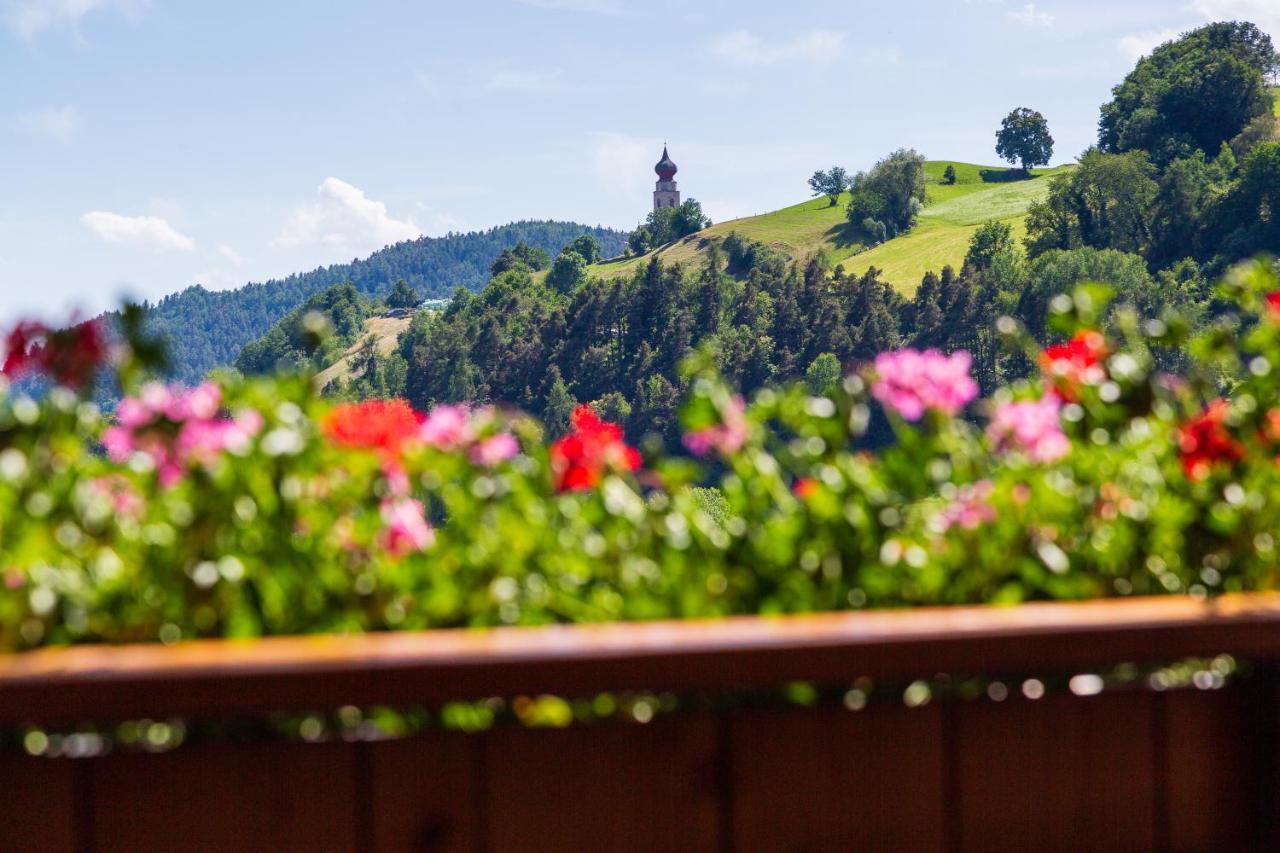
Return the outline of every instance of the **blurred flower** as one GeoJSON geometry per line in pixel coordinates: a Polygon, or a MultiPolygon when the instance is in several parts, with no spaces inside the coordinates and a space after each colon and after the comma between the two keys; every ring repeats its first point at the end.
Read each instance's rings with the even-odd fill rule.
{"type": "Polygon", "coordinates": [[[1265,303],[1269,314],[1273,317],[1280,316],[1280,290],[1265,294],[1265,303]]]}
{"type": "Polygon", "coordinates": [[[95,497],[105,501],[115,515],[121,518],[133,520],[141,517],[145,506],[143,499],[126,478],[118,474],[94,478],[87,485],[89,493],[95,497]]]}
{"type": "Polygon", "coordinates": [[[795,480],[792,487],[793,494],[798,498],[802,500],[808,500],[817,492],[818,484],[815,479],[808,477],[802,477],[795,480]]]}
{"type": "Polygon", "coordinates": [[[1101,362],[1108,352],[1104,336],[1096,330],[1080,330],[1067,342],[1046,347],[1041,355],[1040,364],[1042,372],[1052,382],[1057,393],[1066,401],[1074,401],[1078,396],[1079,385],[1100,385],[1107,375],[1101,362]]]}
{"type": "Polygon", "coordinates": [[[722,413],[721,423],[684,434],[682,440],[685,447],[696,456],[707,456],[713,449],[724,455],[730,455],[740,450],[747,438],[747,424],[745,416],[745,403],[741,395],[734,395],[729,401],[722,413]]]}
{"type": "Polygon", "coordinates": [[[462,449],[474,441],[475,433],[472,424],[472,411],[466,406],[442,404],[433,408],[422,422],[420,429],[420,438],[428,445],[447,452],[454,452],[462,449]]]}
{"type": "Polygon", "coordinates": [[[978,386],[969,374],[971,358],[968,352],[961,350],[948,356],[933,348],[922,352],[911,348],[877,355],[874,365],[876,377],[871,387],[871,394],[886,407],[910,422],[919,420],[926,410],[934,410],[950,416],[956,415],[978,395],[978,386]]]}
{"type": "Polygon", "coordinates": [[[435,541],[434,531],[426,519],[423,504],[419,501],[406,498],[399,498],[384,501],[379,508],[385,526],[382,535],[382,542],[387,551],[394,556],[399,557],[410,553],[426,551],[435,541]]]}
{"type": "Polygon", "coordinates": [[[404,446],[418,438],[421,418],[404,399],[370,400],[339,405],[327,414],[322,423],[323,434],[332,442],[343,447],[378,451],[389,458],[396,458],[404,446]]]}
{"type": "Polygon", "coordinates": [[[1181,462],[1186,476],[1192,480],[1199,480],[1209,475],[1212,467],[1219,463],[1238,461],[1244,456],[1244,448],[1227,430],[1225,421],[1230,406],[1225,400],[1219,399],[1211,403],[1203,413],[1178,429],[1178,438],[1181,462]]]}
{"type": "Polygon", "coordinates": [[[583,404],[574,411],[571,418],[572,431],[552,444],[550,451],[550,463],[557,491],[561,492],[591,489],[596,486],[606,470],[636,471],[642,462],[639,453],[623,441],[622,430],[616,425],[602,421],[591,406],[583,404]]]}
{"type": "Polygon", "coordinates": [[[149,383],[138,396],[123,399],[117,411],[117,424],[103,431],[102,443],[111,460],[122,462],[139,453],[149,457],[156,471],[161,485],[168,488],[177,483],[192,463],[209,464],[224,452],[243,453],[253,437],[263,428],[263,418],[256,410],[246,409],[234,418],[220,417],[221,390],[215,383],[207,382],[192,389],[149,383]]]}
{"type": "Polygon", "coordinates": [[[38,322],[26,321],[17,324],[5,339],[5,358],[2,373],[11,378],[19,378],[29,373],[38,373],[46,376],[57,384],[76,389],[82,389],[90,383],[106,358],[108,347],[102,322],[94,320],[55,331],[38,322]]]}
{"type": "Polygon", "coordinates": [[[1060,402],[1055,396],[1048,395],[1038,401],[1025,401],[1005,402],[997,405],[986,433],[997,450],[1023,453],[1033,462],[1050,463],[1062,458],[1070,452],[1070,443],[1062,431],[1059,416],[1060,402]]]}
{"type": "Polygon", "coordinates": [[[502,432],[479,441],[470,448],[469,456],[472,463],[479,466],[488,467],[493,467],[516,456],[520,450],[517,440],[511,433],[502,432]]]}
{"type": "Polygon", "coordinates": [[[988,502],[993,490],[993,484],[986,479],[960,488],[956,497],[941,511],[939,519],[941,529],[945,532],[954,526],[959,526],[967,530],[973,530],[986,523],[995,521],[997,516],[994,507],[988,502]]]}

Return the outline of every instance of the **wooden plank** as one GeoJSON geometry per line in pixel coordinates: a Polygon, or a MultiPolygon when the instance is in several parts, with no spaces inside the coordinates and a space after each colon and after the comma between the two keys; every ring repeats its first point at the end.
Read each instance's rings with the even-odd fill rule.
{"type": "Polygon", "coordinates": [[[1175,851],[1250,850],[1251,751],[1256,748],[1248,723],[1248,694],[1239,688],[1210,691],[1182,690],[1162,695],[1167,735],[1167,749],[1164,760],[1167,776],[1165,782],[1169,807],[1169,845],[1175,851]]]}
{"type": "Polygon", "coordinates": [[[843,709],[800,709],[781,711],[743,711],[732,717],[732,805],[734,850],[751,851],[943,850],[946,834],[944,825],[941,710],[936,704],[910,710],[901,706],[875,707],[854,713],[843,709]]]}
{"type": "Polygon", "coordinates": [[[769,687],[792,680],[838,683],[852,671],[876,677],[915,677],[940,672],[1067,671],[1120,660],[1140,662],[1228,652],[1246,658],[1280,659],[1280,594],[1258,594],[1202,602],[1183,597],[1030,604],[1009,608],[975,607],[825,614],[781,618],[745,617],[707,622],[691,621],[344,636],[271,638],[257,641],[197,641],[166,648],[159,645],[49,649],[0,657],[0,722],[51,722],[170,715],[213,715],[375,704],[417,704],[494,695],[536,694],[587,695],[610,690],[727,690],[769,687]]]}
{"type": "Polygon", "coordinates": [[[69,759],[32,758],[10,754],[0,754],[0,851],[7,853],[54,853],[77,850],[76,830],[77,826],[75,762],[69,759]]]}
{"type": "Polygon", "coordinates": [[[560,730],[503,728],[486,735],[488,849],[496,851],[518,850],[522,853],[584,851],[718,850],[719,846],[718,798],[715,719],[710,714],[688,718],[656,721],[647,725],[607,723],[560,730]]]}
{"type": "Polygon", "coordinates": [[[1138,691],[1079,697],[1058,695],[1035,701],[1014,697],[1002,703],[982,701],[954,705],[957,725],[960,849],[976,851],[1133,851],[1153,848],[1155,785],[1152,775],[1152,696],[1138,691]]]}
{"type": "Polygon", "coordinates": [[[354,745],[342,743],[324,744],[286,743],[239,744],[226,743],[209,746],[188,746],[163,755],[119,754],[93,760],[95,853],[164,853],[262,850],[281,851],[354,850],[357,843],[354,745]]]}
{"type": "Polygon", "coordinates": [[[370,765],[368,779],[369,789],[359,794],[369,802],[371,839],[368,849],[382,853],[397,851],[419,851],[423,853],[442,851],[468,851],[480,848],[483,831],[482,755],[483,743],[481,736],[447,732],[428,732],[411,738],[366,744],[370,765]]]}

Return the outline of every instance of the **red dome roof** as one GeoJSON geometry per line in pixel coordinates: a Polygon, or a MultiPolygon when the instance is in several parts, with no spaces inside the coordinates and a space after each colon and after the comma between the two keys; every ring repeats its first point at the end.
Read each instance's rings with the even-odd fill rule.
{"type": "Polygon", "coordinates": [[[677,171],[677,166],[669,157],[665,144],[661,160],[655,166],[655,171],[661,180],[665,181],[669,181],[673,179],[677,171]]]}

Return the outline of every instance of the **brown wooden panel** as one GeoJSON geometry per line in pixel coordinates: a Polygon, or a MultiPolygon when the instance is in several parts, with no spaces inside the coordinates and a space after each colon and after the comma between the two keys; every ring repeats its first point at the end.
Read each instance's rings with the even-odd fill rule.
{"type": "Polygon", "coordinates": [[[1033,702],[1019,697],[1000,703],[981,701],[954,705],[961,847],[973,851],[1130,851],[1151,849],[1154,841],[1155,787],[1153,777],[1152,696],[1138,691],[1085,697],[1057,695],[1033,702]]]}
{"type": "Polygon", "coordinates": [[[613,851],[716,850],[718,846],[718,817],[715,718],[708,714],[690,718],[657,721],[646,725],[609,723],[558,730],[505,728],[486,736],[488,849],[495,851],[613,851]]]}
{"type": "Polygon", "coordinates": [[[942,672],[1078,671],[1118,661],[1165,661],[1184,656],[1230,653],[1246,659],[1280,660],[1280,593],[1228,596],[1207,602],[1179,596],[1111,601],[1027,604],[1016,607],[964,607],[688,621],[311,637],[281,637],[250,641],[203,640],[177,644],[47,649],[0,656],[0,722],[68,722],[177,715],[211,716],[360,705],[425,704],[478,697],[550,694],[580,696],[613,690],[713,691],[770,688],[796,679],[838,684],[852,672],[883,678],[912,678],[942,672]]]}
{"type": "Polygon", "coordinates": [[[266,743],[184,747],[162,755],[132,754],[96,759],[93,770],[95,852],[100,853],[177,853],[181,851],[303,851],[356,849],[357,833],[353,744],[266,743]]]}
{"type": "Polygon", "coordinates": [[[911,710],[899,705],[875,707],[854,713],[841,709],[800,709],[781,711],[743,711],[732,716],[732,805],[734,850],[751,851],[944,850],[942,735],[940,707],[931,705],[911,710]]]}
{"type": "Polygon", "coordinates": [[[479,848],[482,831],[483,808],[480,766],[483,744],[480,736],[442,732],[430,732],[413,738],[368,744],[369,790],[361,794],[369,798],[372,839],[370,849],[383,853],[454,851],[473,850],[479,848]]]}
{"type": "Polygon", "coordinates": [[[1238,688],[1212,691],[1176,691],[1158,697],[1164,704],[1167,750],[1164,760],[1169,816],[1169,844],[1174,851],[1244,850],[1249,848],[1250,751],[1256,747],[1248,727],[1248,694],[1238,688]]]}
{"type": "Polygon", "coordinates": [[[54,853],[76,850],[75,773],[76,764],[71,759],[49,759],[0,754],[0,850],[4,853],[54,853]]]}

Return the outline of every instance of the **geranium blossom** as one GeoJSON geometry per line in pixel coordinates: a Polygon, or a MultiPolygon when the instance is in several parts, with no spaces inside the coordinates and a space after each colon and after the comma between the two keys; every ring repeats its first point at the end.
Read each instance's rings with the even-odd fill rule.
{"type": "Polygon", "coordinates": [[[1273,318],[1280,317],[1280,291],[1273,291],[1265,295],[1265,303],[1269,313],[1273,318]]]}
{"type": "Polygon", "coordinates": [[[397,457],[406,444],[418,439],[421,419],[408,403],[401,399],[370,400],[359,403],[338,405],[326,416],[322,424],[324,434],[330,441],[344,447],[375,450],[391,458],[397,457]]]}
{"type": "Polygon", "coordinates": [[[964,350],[946,355],[933,348],[922,352],[910,348],[878,355],[875,360],[875,379],[871,387],[871,394],[886,407],[909,421],[918,421],[928,409],[953,417],[978,395],[978,386],[969,373],[972,357],[964,350]]]}
{"type": "Polygon", "coordinates": [[[1039,463],[1050,463],[1062,458],[1070,451],[1070,443],[1062,431],[1059,417],[1060,403],[1054,396],[1046,396],[1038,401],[1020,401],[1000,403],[994,411],[986,433],[993,444],[999,451],[1024,453],[1029,460],[1039,463]]]}
{"type": "Polygon", "coordinates": [[[493,467],[516,456],[519,451],[519,445],[515,437],[511,433],[502,432],[476,442],[469,451],[469,457],[474,465],[486,467],[493,467]]]}
{"type": "Polygon", "coordinates": [[[994,522],[997,517],[995,509],[989,502],[990,497],[994,490],[991,481],[983,480],[960,488],[955,498],[939,513],[939,523],[943,531],[958,526],[967,530],[973,530],[985,523],[994,522]]]}
{"type": "Polygon", "coordinates": [[[116,425],[104,430],[102,443],[110,458],[118,462],[126,461],[135,454],[144,454],[152,462],[162,486],[168,487],[177,483],[192,464],[211,464],[224,452],[242,453],[263,426],[263,418],[256,410],[247,409],[230,418],[220,417],[221,392],[216,384],[208,382],[191,389],[169,387],[155,383],[148,384],[137,397],[125,398],[119,406],[116,425]]]}
{"type": "Polygon", "coordinates": [[[107,343],[101,322],[96,320],[54,331],[40,322],[24,321],[14,327],[5,339],[3,373],[11,378],[19,378],[30,373],[41,373],[58,384],[77,389],[87,386],[103,363],[107,354],[107,343]]]}
{"type": "Polygon", "coordinates": [[[475,440],[475,430],[472,423],[472,412],[468,407],[444,404],[433,407],[423,421],[420,430],[420,438],[427,444],[438,449],[450,452],[458,451],[470,445],[475,440]]]}
{"type": "Polygon", "coordinates": [[[1100,385],[1107,377],[1102,361],[1108,353],[1105,337],[1100,332],[1093,330],[1080,330],[1067,342],[1045,347],[1041,357],[1041,370],[1051,381],[1058,394],[1068,401],[1074,400],[1078,395],[1079,385],[1100,385]]]}
{"type": "Polygon", "coordinates": [[[1225,400],[1219,399],[1210,404],[1203,413],[1181,427],[1178,431],[1179,450],[1183,469],[1188,479],[1199,480],[1207,476],[1216,465],[1238,461],[1244,456],[1245,449],[1229,432],[1225,423],[1229,410],[1229,405],[1225,400]]]}
{"type": "Polygon", "coordinates": [[[602,421],[590,405],[580,405],[571,416],[572,431],[555,442],[550,449],[550,463],[557,490],[561,492],[591,489],[596,486],[606,470],[635,471],[641,466],[640,454],[624,442],[621,427],[602,421]]]}
{"type": "Polygon", "coordinates": [[[385,526],[382,533],[382,545],[393,556],[400,557],[410,553],[426,551],[434,543],[435,533],[426,518],[423,504],[416,500],[405,498],[384,500],[380,506],[380,514],[385,526]]]}
{"type": "Polygon", "coordinates": [[[698,456],[706,456],[713,450],[725,455],[730,455],[739,451],[747,439],[747,424],[745,416],[745,402],[739,394],[730,399],[723,412],[721,423],[683,434],[682,443],[692,453],[698,456]]]}

